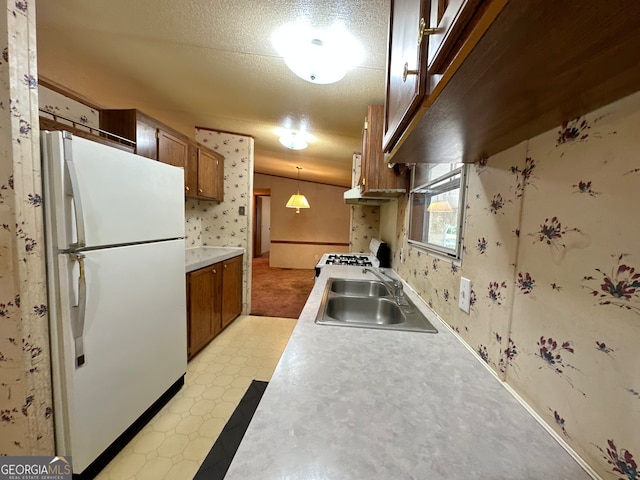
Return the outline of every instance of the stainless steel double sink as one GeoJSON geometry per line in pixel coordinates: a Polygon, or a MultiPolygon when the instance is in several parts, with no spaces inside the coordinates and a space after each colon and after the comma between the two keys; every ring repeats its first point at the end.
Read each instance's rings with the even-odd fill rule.
{"type": "Polygon", "coordinates": [[[437,333],[436,329],[407,297],[401,306],[396,302],[394,297],[385,284],[378,280],[364,280],[329,278],[326,285],[321,304],[315,322],[321,325],[326,325],[395,330],[437,333]]]}

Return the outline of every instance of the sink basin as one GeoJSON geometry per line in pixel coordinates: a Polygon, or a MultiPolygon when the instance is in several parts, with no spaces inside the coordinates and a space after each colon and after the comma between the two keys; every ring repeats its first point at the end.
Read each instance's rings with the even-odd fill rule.
{"type": "Polygon", "coordinates": [[[390,294],[384,283],[378,280],[364,280],[329,278],[327,282],[320,307],[315,322],[320,325],[326,325],[352,327],[437,333],[436,329],[411,301],[405,297],[408,305],[398,305],[393,295],[390,294]]]}
{"type": "Polygon", "coordinates": [[[400,308],[393,300],[386,298],[364,297],[339,296],[328,299],[326,307],[326,315],[334,319],[345,322],[381,324],[399,324],[405,321],[404,316],[400,308]]]}
{"type": "Polygon", "coordinates": [[[339,279],[334,279],[331,283],[331,291],[339,294],[360,297],[381,297],[388,296],[389,292],[383,283],[378,281],[339,279]]]}

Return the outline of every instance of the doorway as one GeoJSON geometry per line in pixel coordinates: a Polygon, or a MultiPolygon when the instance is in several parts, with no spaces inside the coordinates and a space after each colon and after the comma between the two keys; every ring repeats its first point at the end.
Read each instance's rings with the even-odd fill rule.
{"type": "Polygon", "coordinates": [[[269,189],[263,189],[254,191],[254,230],[253,246],[254,258],[269,256],[271,238],[270,237],[271,211],[271,198],[269,189]]]}

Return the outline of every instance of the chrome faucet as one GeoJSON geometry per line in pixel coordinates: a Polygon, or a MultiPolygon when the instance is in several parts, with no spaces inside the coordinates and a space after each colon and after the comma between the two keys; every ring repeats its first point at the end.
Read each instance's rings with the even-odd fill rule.
{"type": "Polygon", "coordinates": [[[369,272],[374,274],[378,279],[382,281],[385,286],[390,290],[394,297],[397,304],[403,306],[410,305],[404,296],[403,285],[401,281],[390,276],[381,269],[363,268],[362,273],[366,273],[369,272]],[[388,277],[386,279],[382,276],[388,277]]]}

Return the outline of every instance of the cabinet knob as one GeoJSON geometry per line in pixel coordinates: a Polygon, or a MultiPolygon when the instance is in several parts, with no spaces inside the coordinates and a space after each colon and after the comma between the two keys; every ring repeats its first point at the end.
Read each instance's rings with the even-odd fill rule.
{"type": "Polygon", "coordinates": [[[189,189],[190,191],[189,186],[185,186],[185,189],[188,193],[189,189]]]}
{"type": "Polygon", "coordinates": [[[213,274],[216,274],[218,272],[216,271],[218,270],[214,269],[212,270],[213,274]]]}
{"type": "Polygon", "coordinates": [[[224,269],[227,269],[227,264],[222,265],[224,266],[224,269]]]}
{"type": "Polygon", "coordinates": [[[198,189],[198,193],[202,194],[203,192],[203,190],[202,189],[198,189]]]}
{"type": "Polygon", "coordinates": [[[409,70],[408,64],[406,61],[404,65],[403,78],[403,82],[406,82],[408,75],[418,75],[419,71],[420,70],[409,70]]]}
{"type": "Polygon", "coordinates": [[[419,24],[419,34],[417,43],[419,46],[422,42],[424,36],[435,34],[439,32],[439,29],[435,28],[428,28],[427,29],[426,24],[424,17],[420,19],[419,24]]]}

